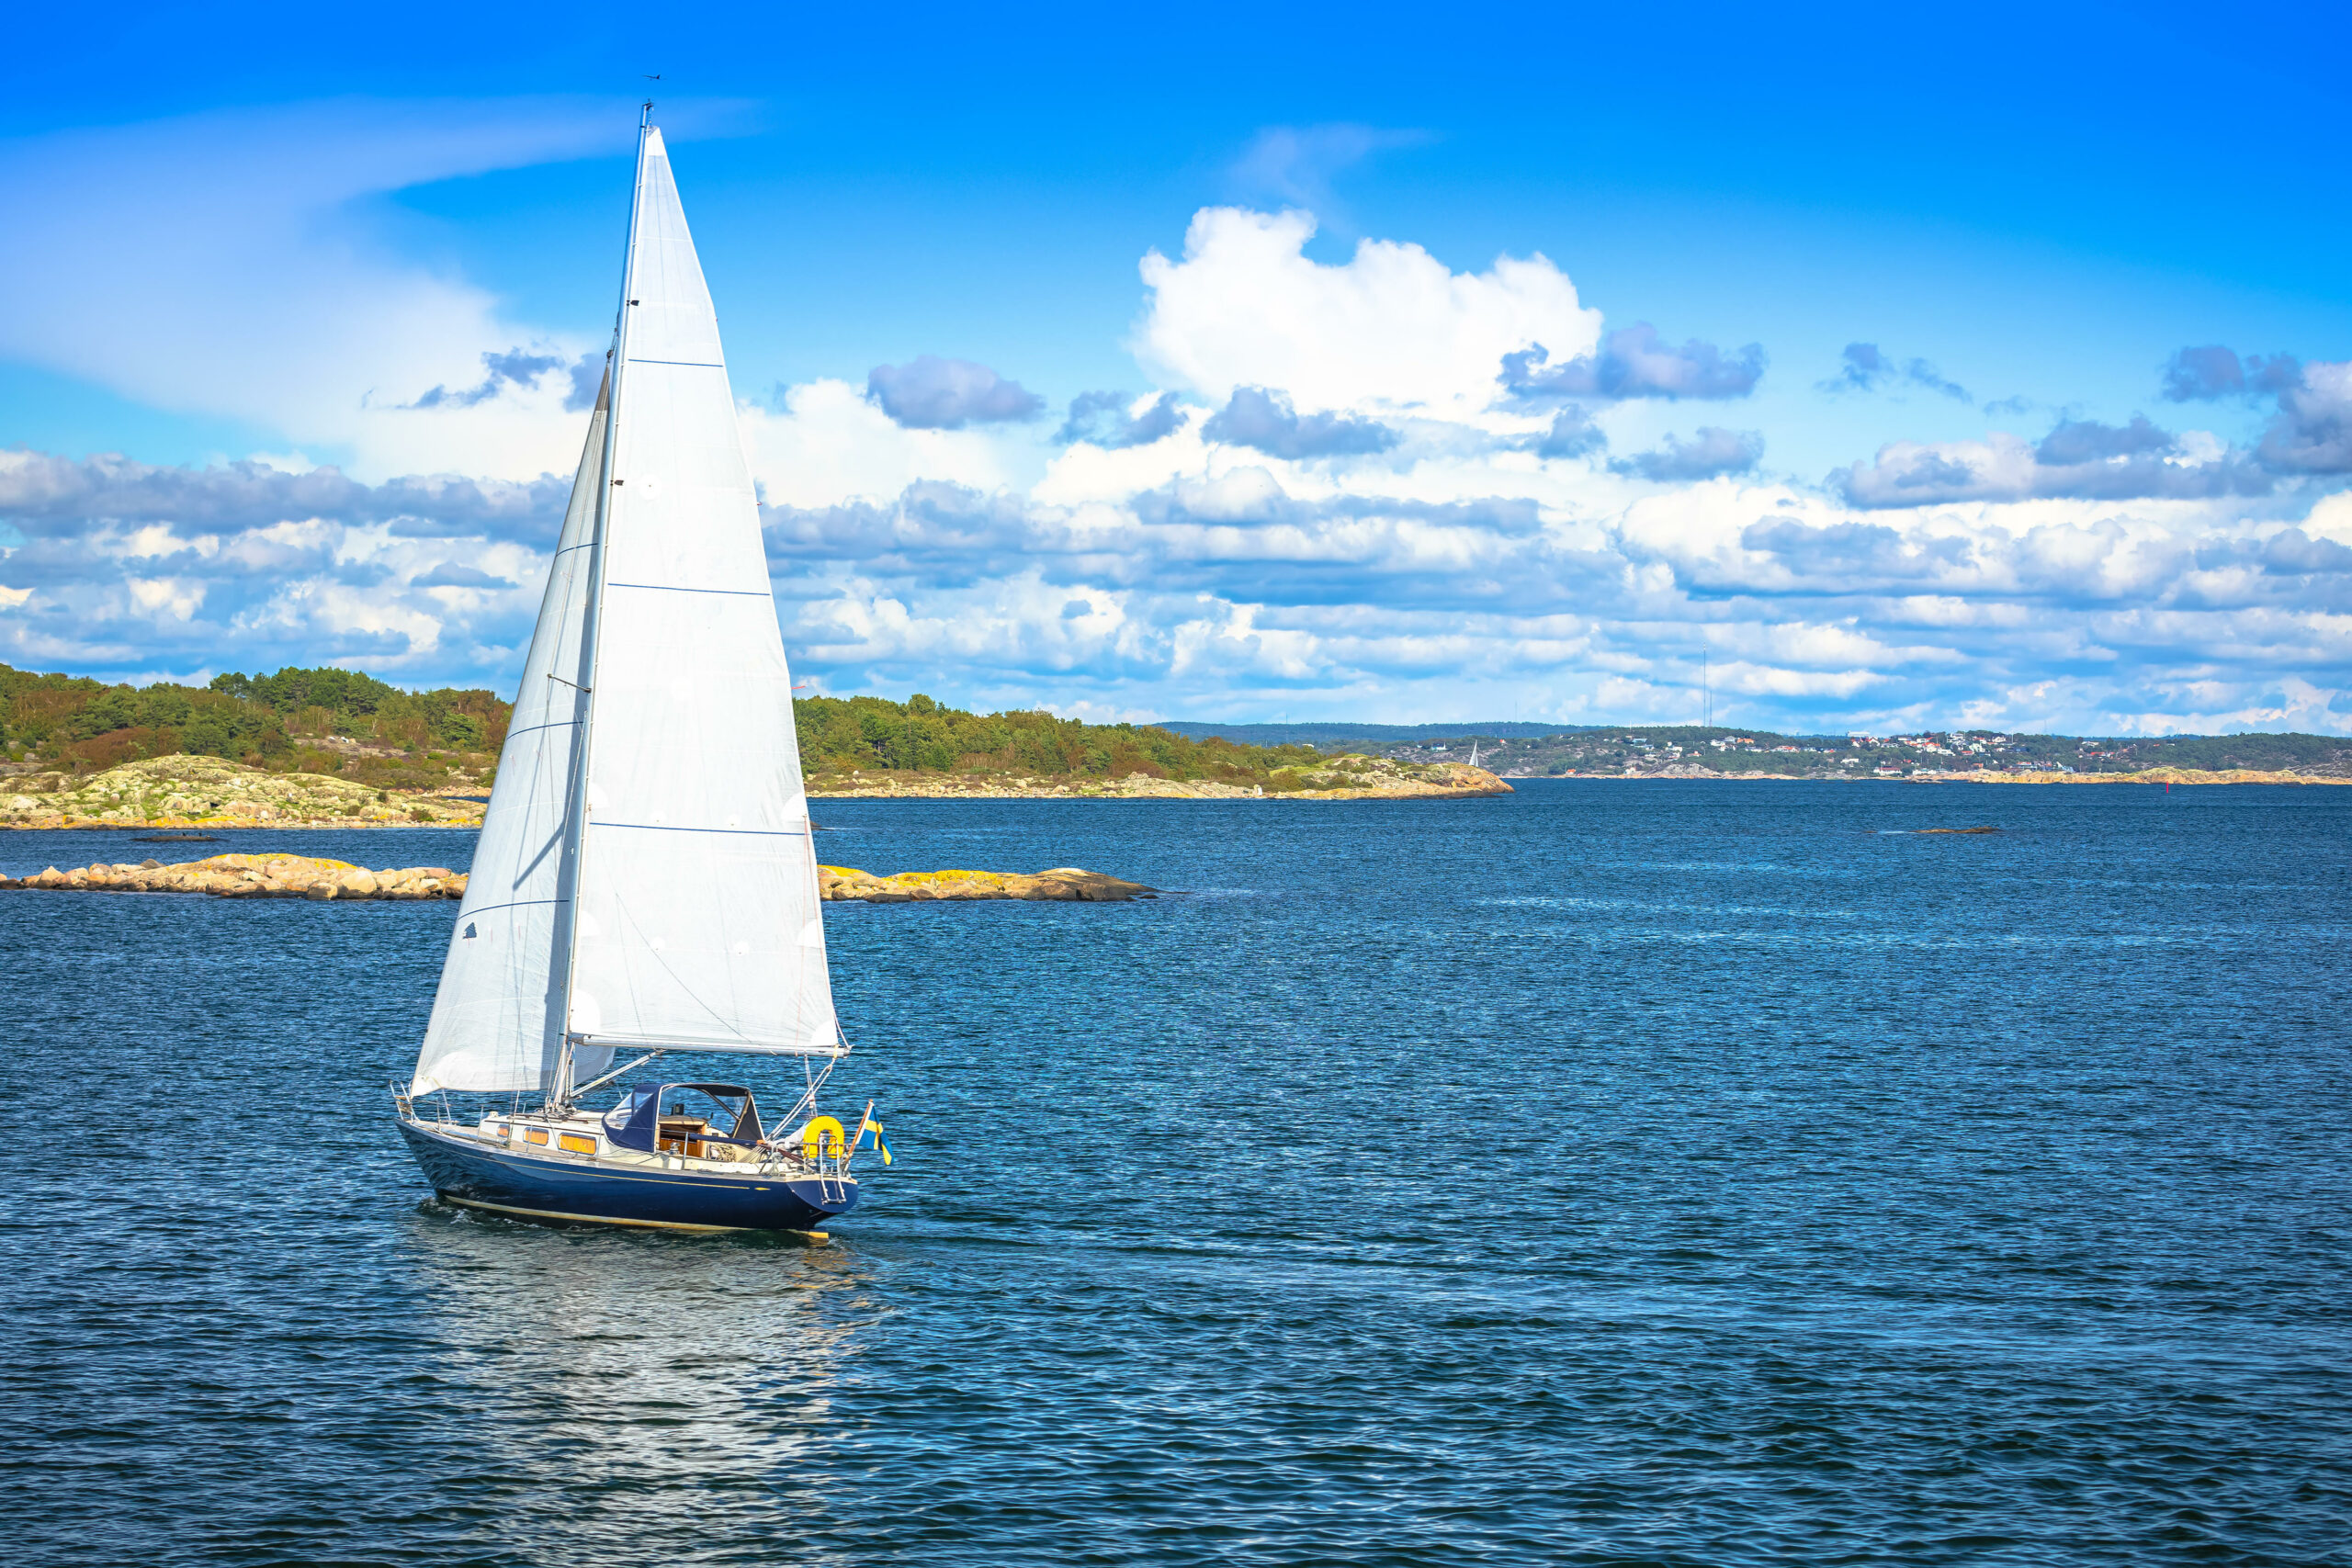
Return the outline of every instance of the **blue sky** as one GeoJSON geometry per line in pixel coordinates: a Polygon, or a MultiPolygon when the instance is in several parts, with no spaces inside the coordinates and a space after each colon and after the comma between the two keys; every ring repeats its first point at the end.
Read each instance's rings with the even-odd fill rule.
{"type": "Polygon", "coordinates": [[[655,94],[717,300],[764,499],[787,646],[821,687],[1121,716],[1670,719],[1695,714],[1700,652],[1735,722],[1827,728],[1970,723],[2097,730],[2346,727],[2352,403],[2345,23],[2329,10],[2161,7],[1492,9],[1455,18],[1407,8],[950,11],[715,7],[647,23],[635,9],[424,6],[386,14],[125,7],[20,22],[0,99],[0,175],[20,217],[0,254],[17,307],[1,318],[0,659],[137,679],[333,659],[403,681],[512,684],[579,423],[555,370],[490,380],[484,355],[527,369],[600,346],[610,308],[636,95],[655,94]],[[2237,382],[2184,379],[2177,354],[2227,346],[2237,382]]]}

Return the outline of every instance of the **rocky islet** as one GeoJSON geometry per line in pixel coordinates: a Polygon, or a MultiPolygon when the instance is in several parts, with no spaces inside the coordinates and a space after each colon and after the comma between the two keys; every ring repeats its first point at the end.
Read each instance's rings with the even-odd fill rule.
{"type": "Polygon", "coordinates": [[[1032,875],[956,869],[878,876],[856,868],[820,866],[820,896],[827,901],[899,902],[997,900],[1091,902],[1123,902],[1157,897],[1159,889],[1075,867],[1053,868],[1032,875]]]}
{"type": "Polygon", "coordinates": [[[98,863],[64,871],[52,866],[27,878],[0,877],[0,890],[198,894],[230,897],[416,900],[461,898],[467,885],[467,875],[443,867],[389,868],[379,872],[341,861],[300,856],[231,853],[197,862],[165,865],[153,859],[136,864],[98,863]]]}
{"type": "MultiPolygon", "coordinates": [[[[231,897],[383,900],[457,899],[463,896],[469,880],[464,874],[433,866],[373,870],[346,862],[302,856],[232,853],[179,864],[97,863],[63,871],[52,866],[27,878],[0,877],[0,890],[187,894],[231,897]]],[[[903,902],[997,900],[1080,902],[1124,902],[1158,894],[1147,886],[1074,867],[1053,868],[1032,875],[970,870],[906,873],[879,876],[856,868],[820,867],[820,893],[825,901],[903,902]]]]}

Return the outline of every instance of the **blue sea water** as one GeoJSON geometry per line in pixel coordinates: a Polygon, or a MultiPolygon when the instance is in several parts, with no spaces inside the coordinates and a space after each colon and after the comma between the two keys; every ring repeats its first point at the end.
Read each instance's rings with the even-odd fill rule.
{"type": "MultiPolygon", "coordinates": [[[[1467,803],[820,802],[822,858],[874,870],[1086,865],[1182,892],[1136,905],[828,906],[839,998],[856,1040],[832,1108],[876,1100],[898,1156],[830,1247],[532,1227],[437,1205],[393,1134],[384,1085],[413,1063],[452,907],[0,894],[0,1011],[9,1052],[0,1554],[25,1563],[2344,1563],[2352,1553],[2352,791],[1559,782],[1467,803]]],[[[0,871],[269,845],[382,864],[465,863],[466,837],[418,830],[255,834],[185,851],[85,833],[0,836],[0,871]]]]}

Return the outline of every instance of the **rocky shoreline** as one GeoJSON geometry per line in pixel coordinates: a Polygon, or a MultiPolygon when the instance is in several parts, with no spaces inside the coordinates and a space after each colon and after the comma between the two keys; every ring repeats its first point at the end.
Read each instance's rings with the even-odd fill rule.
{"type": "MultiPolygon", "coordinates": [[[[380,790],[322,774],[275,773],[222,759],[182,754],[138,761],[85,777],[22,773],[0,780],[0,828],[24,829],[210,831],[250,829],[479,828],[485,803],[447,793],[380,790]]],[[[1106,779],[900,773],[820,774],[807,781],[811,800],[871,799],[1360,800],[1457,800],[1511,794],[1511,778],[1724,780],[1857,780],[1854,773],[1803,773],[1720,771],[1690,761],[1641,770],[1498,774],[1464,763],[1413,764],[1353,755],[1278,773],[1272,786],[1208,780],[1170,780],[1139,773],[1106,779]]],[[[2352,778],[2286,772],[2160,768],[2127,773],[1954,771],[1860,777],[1876,782],[2013,784],[2345,784],[2352,778]]]]}
{"type": "Polygon", "coordinates": [[[485,805],[439,793],[379,790],[324,774],[277,773],[214,757],[175,754],[136,761],[80,779],[59,773],[22,773],[0,782],[0,827],[39,829],[214,829],[251,828],[480,827],[485,805]]]}
{"type": "Polygon", "coordinates": [[[1170,780],[1137,773],[1107,779],[1064,779],[971,775],[956,776],[892,773],[820,775],[808,780],[810,799],[865,798],[1290,800],[1410,800],[1462,799],[1511,794],[1512,786],[1491,772],[1460,763],[1403,764],[1386,758],[1335,756],[1321,767],[1284,773],[1273,788],[1211,780],[1170,780]]]}
{"type": "Polygon", "coordinates": [[[1904,782],[2052,785],[2064,784],[2150,784],[2193,785],[2265,784],[2317,785],[2352,785],[2352,778],[2299,773],[2280,771],[2238,770],[2214,771],[2169,768],[2158,768],[2128,773],[1998,773],[1986,771],[1915,775],[1904,782]]]}
{"type": "MultiPolygon", "coordinates": [[[[200,895],[226,897],[414,900],[462,898],[469,877],[443,867],[389,868],[376,872],[346,862],[293,855],[228,853],[196,862],[167,865],[152,859],[138,864],[100,863],[62,871],[53,866],[23,879],[0,875],[0,891],[80,891],[200,895]]],[[[1080,868],[1059,867],[1031,874],[956,869],[878,875],[854,867],[820,867],[820,895],[826,900],[881,903],[990,900],[1117,902],[1158,897],[1159,889],[1080,868]]]]}
{"type": "MultiPolygon", "coordinates": [[[[133,761],[88,776],[22,773],[0,781],[0,828],[42,830],[136,829],[188,830],[270,828],[480,827],[485,804],[447,793],[379,790],[326,775],[274,773],[218,758],[178,754],[133,761]]],[[[887,773],[820,776],[808,781],[809,798],[1265,799],[1270,800],[1449,799],[1510,794],[1512,786],[1487,771],[1454,762],[1411,766],[1385,759],[1339,757],[1319,767],[1283,772],[1271,787],[1207,780],[1174,781],[1136,773],[1113,779],[887,773]]]]}
{"type": "Polygon", "coordinates": [[[152,859],[137,864],[99,863],[62,872],[54,866],[19,880],[0,875],[0,890],[198,894],[227,897],[419,900],[460,898],[466,890],[468,876],[443,867],[389,868],[377,872],[346,862],[300,856],[229,853],[201,861],[167,865],[152,859]]]}
{"type": "Polygon", "coordinates": [[[1713,770],[1698,764],[1677,764],[1657,769],[1548,774],[1506,774],[1515,778],[1543,777],[1586,780],[1700,780],[1738,782],[1807,782],[2077,785],[2128,784],[2198,785],[2257,784],[2323,785],[2352,784],[2352,777],[2250,770],[2214,771],[2161,768],[2127,773],[1964,772],[1922,773],[1895,776],[1848,773],[1794,773],[1713,770]]]}

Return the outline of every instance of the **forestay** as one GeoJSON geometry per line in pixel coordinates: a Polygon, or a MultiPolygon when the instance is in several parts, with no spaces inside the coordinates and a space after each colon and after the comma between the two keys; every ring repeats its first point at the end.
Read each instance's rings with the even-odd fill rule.
{"type": "Polygon", "coordinates": [[[826,1054],[838,1048],[814,857],[792,716],[791,683],[769,584],[757,511],[712,307],[658,130],[648,129],[643,144],[619,352],[602,595],[596,610],[592,731],[569,1024],[586,1043],[826,1054]]]}

